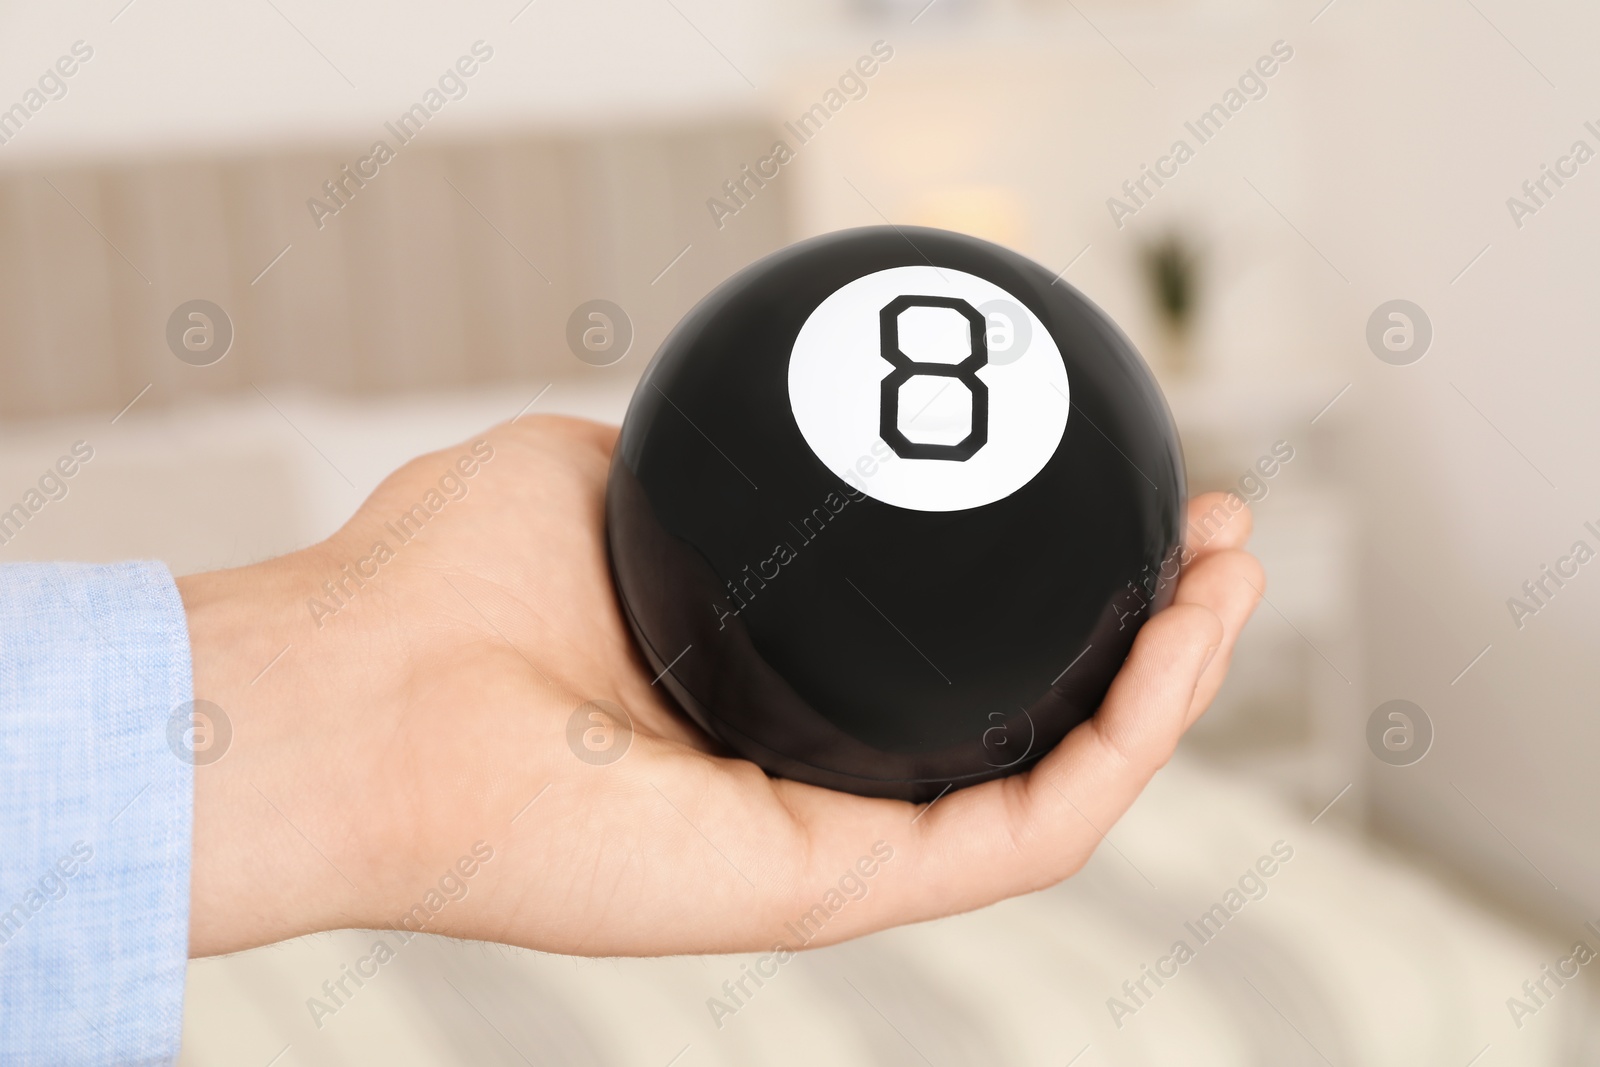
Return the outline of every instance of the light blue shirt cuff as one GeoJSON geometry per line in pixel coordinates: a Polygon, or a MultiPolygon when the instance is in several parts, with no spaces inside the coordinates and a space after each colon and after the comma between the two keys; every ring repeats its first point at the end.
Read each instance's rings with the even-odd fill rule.
{"type": "Polygon", "coordinates": [[[189,640],[183,607],[171,575],[157,562],[108,565],[0,564],[0,1064],[139,1064],[171,1062],[178,1053],[187,952],[193,777],[186,733],[193,698],[189,640]]]}

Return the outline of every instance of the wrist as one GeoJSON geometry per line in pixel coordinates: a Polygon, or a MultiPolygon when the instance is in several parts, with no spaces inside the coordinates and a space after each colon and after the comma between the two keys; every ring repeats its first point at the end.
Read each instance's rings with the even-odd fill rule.
{"type": "Polygon", "coordinates": [[[363,914],[362,877],[369,869],[356,847],[360,844],[328,802],[330,776],[338,773],[325,730],[317,728],[339,704],[342,678],[324,665],[341,662],[340,635],[317,631],[304,606],[319,555],[313,550],[246,567],[187,576],[177,581],[188,621],[196,703],[213,719],[194,752],[194,808],[190,895],[190,953],[196,956],[232,951],[321,929],[360,924],[363,914]]]}

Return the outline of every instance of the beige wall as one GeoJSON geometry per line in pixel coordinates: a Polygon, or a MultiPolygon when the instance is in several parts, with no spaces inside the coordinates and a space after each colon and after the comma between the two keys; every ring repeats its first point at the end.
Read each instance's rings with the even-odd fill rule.
{"type": "Polygon", "coordinates": [[[1571,4],[1533,6],[1426,3],[1393,10],[1335,9],[1322,21],[1364,59],[1358,67],[1323,69],[1315,148],[1325,210],[1339,223],[1328,250],[1353,265],[1354,297],[1342,328],[1352,389],[1346,413],[1363,447],[1352,458],[1366,508],[1365,630],[1378,700],[1403,695],[1427,708],[1438,730],[1435,753],[1411,769],[1373,768],[1380,823],[1421,855],[1445,855],[1463,877],[1488,881],[1564,931],[1600,908],[1596,695],[1600,690],[1600,579],[1589,566],[1519,632],[1505,601],[1581,536],[1600,547],[1582,523],[1600,516],[1595,458],[1600,444],[1593,403],[1600,376],[1593,354],[1600,310],[1593,298],[1596,242],[1600,239],[1600,169],[1592,162],[1519,231],[1505,201],[1581,136],[1600,149],[1582,122],[1597,118],[1594,67],[1583,47],[1600,29],[1593,7],[1571,4]],[[1358,332],[1373,305],[1398,295],[1426,307],[1437,331],[1432,352],[1412,368],[1385,367],[1366,354],[1358,332]],[[1485,646],[1493,646],[1458,682],[1456,677],[1485,646]],[[1467,273],[1452,281],[1486,245],[1489,249],[1467,273]]]}

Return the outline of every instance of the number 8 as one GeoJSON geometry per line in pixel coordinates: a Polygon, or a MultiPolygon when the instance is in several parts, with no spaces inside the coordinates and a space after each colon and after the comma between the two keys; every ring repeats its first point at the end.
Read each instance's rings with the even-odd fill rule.
{"type": "Polygon", "coordinates": [[[988,441],[988,389],[976,373],[988,363],[986,318],[967,301],[955,298],[907,295],[898,297],[880,310],[880,353],[894,367],[880,384],[880,436],[901,458],[964,461],[974,456],[988,441]],[[901,386],[917,375],[954,378],[968,389],[971,397],[971,426],[967,437],[955,444],[920,443],[910,440],[900,427],[899,399],[901,386]],[[900,348],[899,316],[912,306],[955,309],[966,321],[970,337],[967,357],[955,364],[915,361],[900,348]]]}

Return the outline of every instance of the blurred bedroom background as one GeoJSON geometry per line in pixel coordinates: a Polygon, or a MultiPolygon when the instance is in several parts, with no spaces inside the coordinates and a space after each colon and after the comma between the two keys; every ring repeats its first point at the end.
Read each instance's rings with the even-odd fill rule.
{"type": "Polygon", "coordinates": [[[322,936],[191,965],[183,1064],[875,1064],[1556,1065],[1600,1063],[1596,986],[1573,946],[1600,946],[1600,788],[1594,776],[1600,585],[1573,561],[1576,541],[1599,549],[1595,346],[1600,132],[1599,9],[1567,0],[830,0],[813,4],[698,0],[395,2],[78,0],[45,5],[1,1],[0,210],[0,509],[15,503],[80,440],[94,458],[20,529],[0,527],[0,560],[162,558],[180,573],[254,561],[325,537],[393,466],[526,410],[616,420],[664,333],[711,287],[754,258],[808,235],[884,221],[950,227],[1002,242],[1057,270],[1122,324],[1160,376],[1182,431],[1193,490],[1234,487],[1255,501],[1256,545],[1271,582],[1220,702],[1079,877],[1034,897],[808,954],[720,1029],[705,1007],[740,959],[582,960],[424,938],[333,1016],[314,1020],[306,1001],[371,943],[361,932],[322,936]],[[1134,1000],[1124,989],[1278,841],[1295,857],[1178,978],[1134,1000]],[[576,342],[597,299],[620,345],[597,354],[576,342]],[[783,140],[793,157],[760,183],[745,176],[783,140]]]}

